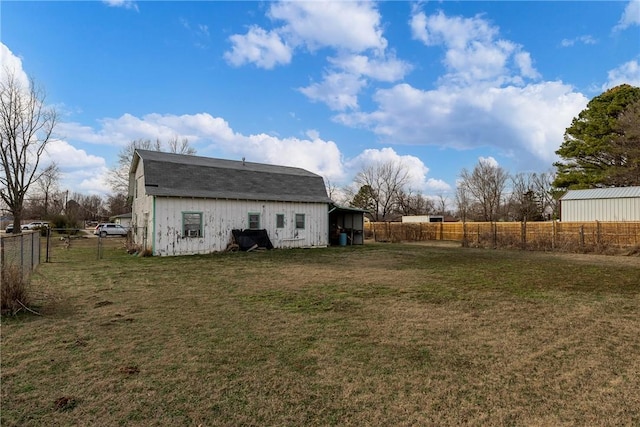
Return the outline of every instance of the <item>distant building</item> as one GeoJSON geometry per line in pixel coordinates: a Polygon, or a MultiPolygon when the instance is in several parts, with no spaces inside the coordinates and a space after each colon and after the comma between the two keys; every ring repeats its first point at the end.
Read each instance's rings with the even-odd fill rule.
{"type": "Polygon", "coordinates": [[[444,216],[440,215],[413,215],[409,216],[402,216],[401,223],[427,223],[440,222],[444,222],[444,216]]]}
{"type": "Polygon", "coordinates": [[[562,221],[569,222],[596,221],[640,221],[640,186],[633,187],[621,187],[601,188],[581,190],[570,190],[560,198],[560,217],[562,221]]]}

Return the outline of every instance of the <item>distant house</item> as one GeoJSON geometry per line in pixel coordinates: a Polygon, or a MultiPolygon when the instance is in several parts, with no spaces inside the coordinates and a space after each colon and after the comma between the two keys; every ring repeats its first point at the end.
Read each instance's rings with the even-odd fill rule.
{"type": "Polygon", "coordinates": [[[633,187],[623,187],[601,188],[581,190],[569,190],[560,199],[560,216],[562,221],[569,222],[592,221],[640,221],[640,186],[633,187]]]}
{"type": "Polygon", "coordinates": [[[111,217],[109,220],[114,223],[119,224],[124,227],[128,229],[131,225],[132,215],[131,213],[124,213],[126,214],[122,214],[111,217]]]}
{"type": "Polygon", "coordinates": [[[329,207],[332,201],[328,198],[322,177],[300,168],[289,167],[141,150],[134,152],[130,173],[129,194],[132,200],[132,224],[134,241],[160,256],[206,253],[225,250],[232,241],[232,230],[264,230],[275,248],[310,247],[323,247],[329,245],[329,207]]]}

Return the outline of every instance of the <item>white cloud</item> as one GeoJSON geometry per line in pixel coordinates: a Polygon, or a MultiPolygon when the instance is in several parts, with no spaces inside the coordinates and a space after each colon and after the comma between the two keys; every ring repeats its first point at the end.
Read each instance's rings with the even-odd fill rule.
{"type": "Polygon", "coordinates": [[[459,149],[466,149],[487,146],[497,147],[507,155],[514,153],[523,153],[547,164],[555,159],[555,152],[562,140],[565,129],[574,117],[585,107],[588,100],[581,94],[573,92],[571,87],[558,82],[547,82],[523,87],[443,87],[433,90],[420,90],[403,83],[388,89],[378,90],[374,98],[378,105],[377,110],[369,113],[343,114],[336,116],[336,120],[346,125],[366,127],[375,132],[384,141],[409,144],[434,145],[459,149]]]}
{"type": "Polygon", "coordinates": [[[268,31],[256,26],[251,26],[247,34],[243,35],[238,34],[230,36],[230,40],[233,46],[231,52],[225,52],[224,57],[229,63],[235,66],[240,66],[249,63],[253,63],[260,68],[271,69],[280,64],[287,64],[291,62],[292,50],[276,31],[268,31]]]}
{"type": "Polygon", "coordinates": [[[375,80],[387,82],[393,82],[401,79],[413,68],[407,63],[398,59],[393,55],[386,57],[379,57],[371,58],[365,55],[349,54],[343,54],[333,58],[328,58],[328,61],[337,69],[343,70],[349,73],[366,76],[375,80]]]}
{"type": "Polygon", "coordinates": [[[111,7],[121,7],[127,9],[131,9],[137,11],[139,11],[136,1],[130,0],[103,0],[103,4],[104,3],[111,7]]]}
{"type": "Polygon", "coordinates": [[[107,182],[106,178],[108,171],[104,158],[89,154],[84,150],[78,149],[64,140],[56,139],[49,142],[41,159],[41,165],[46,166],[55,162],[59,167],[61,174],[61,187],[69,189],[75,192],[91,194],[104,195],[110,193],[110,188],[107,182]]]}
{"type": "Polygon", "coordinates": [[[635,25],[640,25],[640,0],[630,0],[625,9],[622,16],[617,24],[613,29],[613,31],[621,31],[635,25]]]}
{"type": "Polygon", "coordinates": [[[408,186],[411,190],[426,193],[443,192],[448,191],[452,188],[442,180],[427,179],[427,175],[429,171],[428,167],[419,158],[409,155],[398,155],[393,148],[388,147],[380,149],[367,149],[354,158],[346,162],[345,166],[349,171],[351,176],[355,176],[362,169],[373,164],[380,164],[390,162],[401,165],[404,171],[408,172],[408,186]]]}
{"type": "Polygon", "coordinates": [[[498,162],[493,156],[485,157],[480,156],[478,160],[479,160],[479,163],[490,166],[496,168],[500,165],[498,162]]]}
{"type": "Polygon", "coordinates": [[[383,52],[388,42],[382,36],[380,24],[380,16],[374,4],[369,2],[285,2],[272,3],[268,15],[274,21],[282,21],[282,25],[269,31],[257,26],[251,26],[245,35],[235,34],[229,37],[232,47],[231,51],[225,52],[224,57],[231,65],[238,66],[252,63],[261,68],[271,69],[278,65],[290,64],[294,48],[305,48],[310,51],[328,47],[341,51],[358,52],[369,50],[383,52]]]}
{"type": "Polygon", "coordinates": [[[354,1],[342,2],[321,2],[317,1],[301,2],[284,1],[272,4],[268,15],[273,19],[284,21],[284,25],[279,31],[295,44],[304,46],[311,51],[326,47],[355,52],[361,52],[371,49],[383,52],[387,45],[387,41],[382,35],[380,21],[381,17],[376,7],[375,3],[354,1]]]}
{"type": "Polygon", "coordinates": [[[276,66],[289,64],[295,51],[315,52],[320,49],[332,49],[337,53],[328,59],[330,66],[323,72],[323,80],[298,89],[313,101],[325,102],[332,110],[355,109],[358,105],[358,95],[367,82],[364,78],[388,82],[401,80],[411,68],[409,64],[397,59],[394,53],[386,53],[387,41],[383,36],[380,14],[375,3],[354,1],[342,2],[295,2],[286,1],[272,3],[267,14],[276,26],[271,31],[253,25],[245,35],[234,34],[229,38],[233,48],[223,55],[231,65],[240,66],[251,63],[261,68],[271,69],[276,66]]]}
{"type": "Polygon", "coordinates": [[[598,41],[591,36],[589,35],[581,35],[583,36],[579,36],[572,39],[563,39],[561,42],[561,46],[564,47],[569,47],[573,46],[577,43],[582,43],[587,45],[596,44],[597,42],[598,41]]]}
{"type": "Polygon", "coordinates": [[[358,94],[362,88],[366,85],[366,81],[353,74],[329,72],[325,74],[323,81],[320,83],[314,83],[309,86],[302,88],[298,90],[313,101],[317,101],[324,102],[330,109],[340,111],[348,109],[356,109],[358,106],[358,94]]]}
{"type": "Polygon", "coordinates": [[[441,84],[461,85],[466,84],[475,84],[482,81],[497,84],[522,84],[523,78],[534,79],[539,78],[539,74],[533,67],[529,53],[522,50],[522,46],[507,40],[499,39],[499,29],[491,25],[485,20],[478,16],[472,18],[458,17],[448,17],[442,11],[432,15],[428,15],[414,7],[413,15],[410,22],[413,38],[422,42],[427,46],[444,46],[446,50],[443,62],[448,72],[441,80],[441,84]]]}
{"type": "Polygon", "coordinates": [[[15,55],[7,46],[0,42],[0,65],[0,79],[5,80],[7,71],[14,74],[13,75],[16,81],[21,87],[26,89],[30,87],[30,82],[27,73],[23,70],[21,58],[15,55]]]}
{"type": "Polygon", "coordinates": [[[634,86],[640,86],[640,65],[636,59],[623,64],[616,68],[608,72],[608,81],[603,85],[602,89],[606,90],[624,83],[634,86]]]}

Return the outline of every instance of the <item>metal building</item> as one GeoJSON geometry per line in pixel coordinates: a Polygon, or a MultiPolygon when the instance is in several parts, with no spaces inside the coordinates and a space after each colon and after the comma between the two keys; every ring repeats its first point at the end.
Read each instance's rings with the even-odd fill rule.
{"type": "Polygon", "coordinates": [[[561,220],[567,222],[598,221],[640,221],[640,186],[624,187],[601,188],[581,190],[570,190],[560,198],[560,204],[561,220]]]}

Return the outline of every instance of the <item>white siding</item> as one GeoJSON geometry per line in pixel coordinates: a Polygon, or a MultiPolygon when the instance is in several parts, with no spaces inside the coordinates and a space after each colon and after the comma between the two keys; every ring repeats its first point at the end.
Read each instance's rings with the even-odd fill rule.
{"type": "Polygon", "coordinates": [[[135,172],[135,182],[132,209],[132,216],[131,223],[134,242],[145,249],[152,250],[153,216],[153,197],[146,195],[144,183],[142,160],[135,172]]]}
{"type": "Polygon", "coordinates": [[[618,198],[614,199],[597,199],[575,200],[561,200],[561,217],[562,221],[570,222],[591,221],[640,221],[640,198],[618,198]]]}
{"type": "Polygon", "coordinates": [[[182,255],[215,252],[225,250],[231,241],[232,236],[231,229],[248,229],[248,213],[260,213],[260,229],[266,229],[271,242],[277,248],[328,246],[328,205],[324,203],[298,203],[232,200],[155,197],[153,209],[155,220],[152,241],[154,255],[182,255]],[[202,212],[202,236],[197,238],[182,236],[182,212],[202,212]],[[305,228],[297,230],[295,226],[295,214],[305,214],[305,228]],[[284,228],[276,228],[276,214],[284,214],[284,228]]]}

